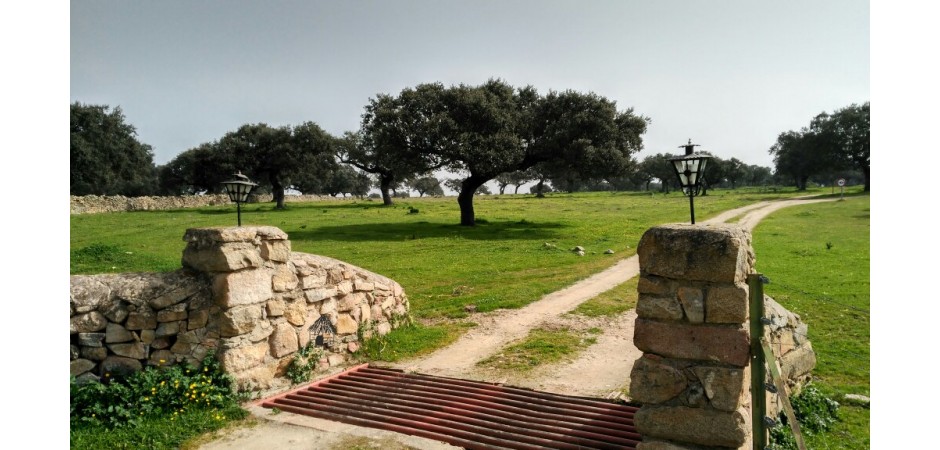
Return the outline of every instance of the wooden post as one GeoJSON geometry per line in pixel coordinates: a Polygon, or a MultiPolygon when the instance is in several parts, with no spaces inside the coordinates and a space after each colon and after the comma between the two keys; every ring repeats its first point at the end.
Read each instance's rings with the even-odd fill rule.
{"type": "Polygon", "coordinates": [[[764,450],[768,442],[768,435],[764,420],[767,411],[765,386],[766,375],[764,355],[761,344],[761,340],[763,336],[763,325],[761,321],[764,315],[763,302],[762,274],[749,274],[747,280],[749,291],[749,312],[751,360],[751,386],[752,408],[752,438],[754,450],[764,450]]]}

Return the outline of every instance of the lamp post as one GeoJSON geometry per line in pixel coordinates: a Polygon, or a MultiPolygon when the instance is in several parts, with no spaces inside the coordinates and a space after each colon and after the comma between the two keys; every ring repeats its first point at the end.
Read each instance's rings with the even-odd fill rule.
{"type": "Polygon", "coordinates": [[[227,181],[221,183],[224,187],[231,201],[236,202],[237,208],[238,226],[241,227],[240,210],[240,204],[247,201],[250,192],[257,184],[250,181],[247,176],[243,175],[240,171],[235,174],[236,179],[227,181]]]}
{"type": "Polygon", "coordinates": [[[704,171],[710,156],[700,153],[693,153],[694,147],[699,146],[698,144],[692,144],[690,138],[687,145],[678,146],[685,149],[685,155],[680,157],[672,158],[670,160],[678,177],[684,193],[689,196],[690,201],[691,223],[695,225],[694,204],[693,198],[699,194],[704,171]]]}

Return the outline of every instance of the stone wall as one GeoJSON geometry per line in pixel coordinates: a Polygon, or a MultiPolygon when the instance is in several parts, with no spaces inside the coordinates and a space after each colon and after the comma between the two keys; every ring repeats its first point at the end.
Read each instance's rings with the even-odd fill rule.
{"type": "Polygon", "coordinates": [[[312,342],[321,349],[320,369],[344,364],[361,347],[360,339],[386,334],[408,316],[408,299],[399,284],[385,277],[335,259],[292,251],[286,233],[275,227],[189,228],[183,237],[187,244],[182,257],[183,269],[167,274],[72,275],[70,301],[71,373],[77,377],[95,379],[116,371],[138,370],[148,366],[200,361],[210,350],[215,350],[225,371],[234,376],[240,389],[258,391],[285,386],[284,374],[297,351],[312,342]]]}
{"type": "MultiPolygon", "coordinates": [[[[745,277],[753,272],[755,259],[749,231],[735,225],[700,225],[667,225],[649,229],[641,238],[638,248],[640,274],[634,344],[645,354],[635,362],[631,375],[631,398],[643,405],[635,417],[636,428],[645,438],[639,449],[751,448],[749,292],[745,277]]],[[[765,304],[773,323],[766,331],[779,345],[785,375],[796,385],[805,378],[816,362],[805,338],[805,324],[767,297],[765,304]],[[804,356],[787,360],[790,353],[804,356]]]]}
{"type": "MultiPolygon", "coordinates": [[[[157,210],[168,210],[209,206],[233,204],[226,194],[214,194],[212,195],[158,196],[127,197],[123,196],[70,196],[70,214],[78,214],[157,210]]],[[[329,199],[329,200],[356,199],[355,197],[334,197],[314,195],[285,195],[285,202],[308,202],[329,199]]],[[[261,195],[251,195],[249,203],[272,202],[272,194],[263,194],[261,195]]]]}

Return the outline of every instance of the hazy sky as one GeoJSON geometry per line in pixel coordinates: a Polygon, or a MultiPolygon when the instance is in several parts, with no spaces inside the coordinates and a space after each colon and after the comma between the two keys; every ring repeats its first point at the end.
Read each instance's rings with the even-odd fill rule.
{"type": "Polygon", "coordinates": [[[870,100],[869,4],[865,1],[482,1],[168,1],[82,0],[70,2],[70,101],[121,107],[129,123],[137,128],[140,140],[154,147],[156,164],[164,164],[182,151],[219,138],[243,124],[262,122],[276,126],[313,121],[332,134],[358,129],[361,113],[369,98],[426,82],[478,84],[497,77],[515,86],[534,85],[542,94],[552,90],[592,91],[651,119],[641,155],[676,152],[689,138],[722,159],[736,157],[751,165],[773,166],[768,150],[780,132],[803,127],[818,113],[870,100]]]}

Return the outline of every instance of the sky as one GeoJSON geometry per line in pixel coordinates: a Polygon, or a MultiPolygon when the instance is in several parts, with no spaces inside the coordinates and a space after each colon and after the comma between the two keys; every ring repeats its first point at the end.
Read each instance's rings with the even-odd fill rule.
{"type": "Polygon", "coordinates": [[[183,151],[217,139],[244,124],[295,125],[311,120],[334,135],[358,129],[364,105],[378,94],[398,94],[402,89],[429,82],[478,85],[493,77],[518,87],[532,85],[541,93],[568,90],[594,92],[651,119],[639,157],[659,153],[676,153],[689,139],[718,157],[772,168],[769,150],[780,133],[805,127],[815,115],[870,100],[870,13],[866,1],[601,1],[281,1],[151,1],[85,0],[70,2],[70,102],[120,107],[142,142],[153,146],[156,164],[164,164],[183,151]]]}

